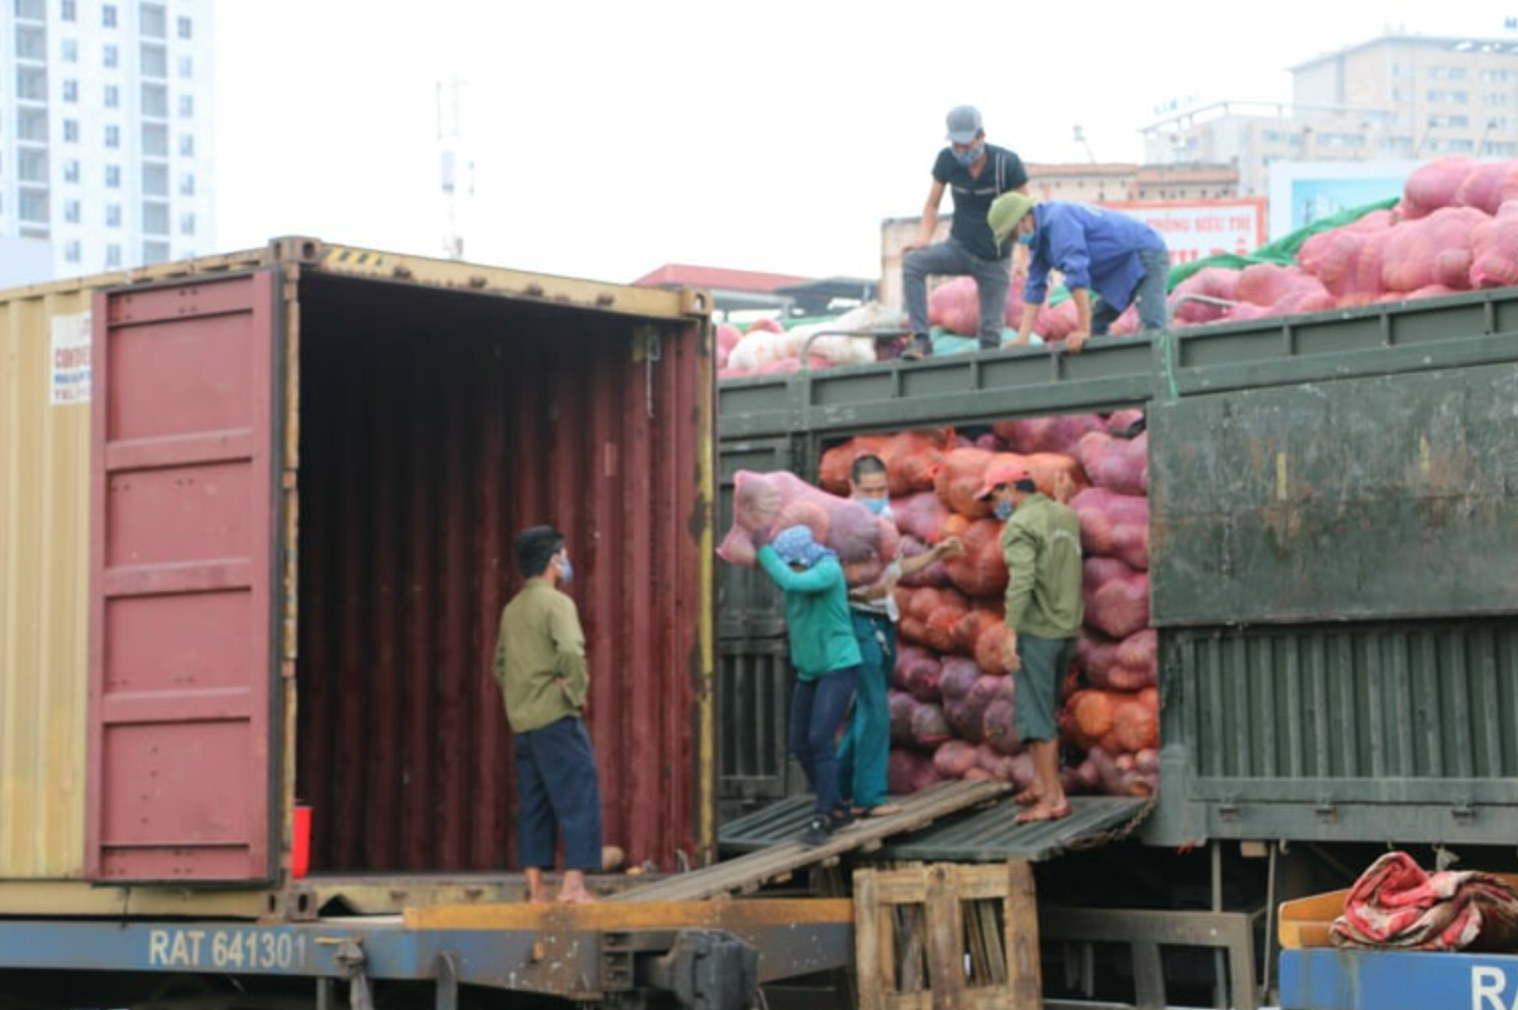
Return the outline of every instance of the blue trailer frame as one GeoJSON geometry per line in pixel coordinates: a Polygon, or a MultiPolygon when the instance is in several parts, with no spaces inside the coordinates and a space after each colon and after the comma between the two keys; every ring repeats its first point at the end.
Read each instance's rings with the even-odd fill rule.
{"type": "Polygon", "coordinates": [[[1280,1005],[1283,1010],[1518,1010],[1518,954],[1485,954],[1308,948],[1282,951],[1280,962],[1280,1005]]]}
{"type": "Polygon", "coordinates": [[[382,919],[262,925],[239,921],[121,922],[38,920],[0,922],[0,981],[12,970],[36,973],[156,974],[213,977],[311,979],[313,1006],[330,1006],[334,984],[349,985],[349,1004],[358,1010],[369,1005],[370,984],[396,981],[432,983],[436,1010],[455,1010],[461,985],[614,1005],[648,989],[669,992],[681,1005],[702,1006],[724,1003],[722,990],[735,982],[750,989],[759,983],[843,966],[853,962],[854,943],[852,922],[758,923],[734,932],[708,929],[566,929],[414,928],[398,916],[382,919]]]}

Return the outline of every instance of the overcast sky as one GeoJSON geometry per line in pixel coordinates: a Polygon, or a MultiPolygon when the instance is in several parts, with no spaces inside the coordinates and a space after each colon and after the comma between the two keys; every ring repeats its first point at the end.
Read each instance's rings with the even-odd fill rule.
{"type": "Polygon", "coordinates": [[[439,183],[437,81],[466,81],[466,136],[474,160],[474,195],[459,223],[469,260],[549,273],[625,282],[670,261],[797,274],[878,276],[881,220],[920,213],[949,106],[979,104],[990,140],[1031,161],[1086,160],[1072,133],[1078,123],[1098,161],[1140,161],[1139,132],[1168,101],[1291,98],[1288,66],[1385,30],[1505,37],[1504,18],[1518,13],[1518,0],[1225,3],[1176,0],[1027,3],[999,0],[904,4],[888,0],[766,0],[762,2],[511,0],[221,0],[216,4],[218,250],[249,249],[279,234],[311,234],[331,241],[438,256],[449,225],[439,183]]]}

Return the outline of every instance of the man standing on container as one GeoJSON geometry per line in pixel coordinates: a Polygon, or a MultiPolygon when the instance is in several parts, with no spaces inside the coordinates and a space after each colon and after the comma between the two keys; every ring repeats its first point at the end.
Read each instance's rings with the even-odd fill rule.
{"type": "Polygon", "coordinates": [[[554,866],[558,832],[563,829],[567,867],[558,901],[589,902],[597,899],[586,887],[585,872],[599,870],[602,864],[602,807],[595,755],[583,721],[588,682],[584,637],[574,601],[560,589],[571,582],[572,568],[561,532],[550,526],[535,526],[519,532],[514,546],[525,585],[502,611],[493,670],[502,690],[507,718],[513,733],[518,780],[518,843],[530,900],[540,904],[552,900],[543,873],[554,866]]]}
{"type": "MultiPolygon", "coordinates": [[[[913,575],[937,561],[963,552],[959,538],[950,536],[919,555],[880,559],[889,563],[883,578],[871,585],[854,588],[848,592],[851,617],[862,660],[856,687],[854,712],[838,753],[840,790],[856,815],[883,816],[900,811],[897,805],[886,802],[890,739],[889,685],[896,661],[898,611],[893,592],[898,579],[913,575]]],[[[888,470],[883,460],[872,453],[857,456],[850,469],[850,497],[875,513],[890,518],[888,470]]]]}
{"type": "Polygon", "coordinates": [[[997,242],[1015,236],[1017,243],[1029,247],[1031,256],[1023,293],[1023,308],[1016,344],[1027,344],[1046,296],[1050,270],[1060,271],[1077,310],[1077,325],[1065,341],[1066,349],[1077,354],[1091,335],[1104,335],[1127,307],[1136,302],[1142,330],[1163,330],[1167,323],[1168,250],[1159,232],[1137,219],[1115,211],[1079,203],[1054,201],[1042,202],[1024,193],[1012,193],[995,199],[988,214],[988,224],[997,242]],[[1101,296],[1095,307],[1091,304],[1091,289],[1101,296]]]}
{"type": "Polygon", "coordinates": [[[1034,784],[1016,797],[1027,808],[1016,817],[1017,823],[1057,820],[1068,816],[1071,808],[1060,781],[1056,714],[1061,681],[1070,665],[1084,614],[1082,592],[1082,556],[1079,519],[1073,509],[1038,492],[1027,468],[1013,461],[992,464],[976,497],[993,500],[995,516],[1006,523],[1000,537],[1009,577],[1005,598],[1005,619],[1010,632],[1003,658],[1004,668],[1015,677],[1014,723],[1020,739],[1027,745],[1034,764],[1034,784]]]}
{"type": "Polygon", "coordinates": [[[1026,192],[1028,177],[1020,157],[1012,151],[987,144],[979,110],[967,105],[954,108],[947,114],[948,146],[940,151],[932,169],[933,180],[924,208],[918,237],[903,249],[902,282],[912,341],[902,357],[914,360],[932,355],[927,299],[926,280],[929,275],[969,275],[975,277],[979,298],[979,343],[982,350],[1000,348],[1010,282],[1012,246],[1004,239],[994,241],[986,216],[994,199],[1011,191],[1026,192]],[[938,222],[938,210],[946,187],[952,192],[954,211],[949,240],[931,244],[938,222]]]}

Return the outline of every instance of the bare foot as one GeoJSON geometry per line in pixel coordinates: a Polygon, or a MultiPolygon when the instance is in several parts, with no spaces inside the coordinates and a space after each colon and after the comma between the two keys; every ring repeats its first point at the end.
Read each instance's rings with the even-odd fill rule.
{"type": "Polygon", "coordinates": [[[1041,795],[1034,787],[1029,787],[1015,794],[1014,798],[1014,802],[1020,806],[1030,806],[1037,803],[1041,799],[1041,795]]]}
{"type": "Polygon", "coordinates": [[[1069,802],[1063,799],[1055,803],[1049,803],[1041,800],[1018,815],[1014,821],[1018,824],[1022,824],[1063,819],[1070,816],[1071,808],[1069,802]]]}
{"type": "Polygon", "coordinates": [[[552,904],[553,900],[552,895],[546,890],[531,893],[529,897],[529,904],[540,905],[552,904]]]}
{"type": "Polygon", "coordinates": [[[560,893],[557,900],[562,903],[594,903],[598,901],[598,897],[588,890],[578,890],[576,891],[566,891],[560,893]]]}

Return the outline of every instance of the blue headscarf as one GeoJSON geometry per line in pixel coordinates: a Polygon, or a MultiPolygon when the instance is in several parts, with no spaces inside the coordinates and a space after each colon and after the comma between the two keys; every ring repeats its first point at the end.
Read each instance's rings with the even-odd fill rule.
{"type": "Polygon", "coordinates": [[[789,565],[799,564],[808,570],[826,558],[837,559],[836,553],[828,548],[815,542],[810,528],[805,525],[795,525],[784,530],[776,536],[772,545],[783,562],[789,565]]]}

